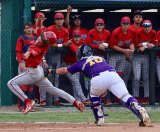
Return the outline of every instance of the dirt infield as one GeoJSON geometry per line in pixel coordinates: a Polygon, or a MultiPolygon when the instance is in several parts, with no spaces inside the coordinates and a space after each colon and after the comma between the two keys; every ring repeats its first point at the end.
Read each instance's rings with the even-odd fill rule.
{"type": "Polygon", "coordinates": [[[160,124],[152,124],[155,126],[151,127],[138,127],[138,124],[134,123],[130,123],[126,124],[127,123],[120,124],[118,123],[114,124],[112,123],[106,124],[103,126],[96,126],[93,124],[74,124],[56,123],[20,123],[1,123],[0,126],[0,132],[159,132],[160,130],[160,124]]]}

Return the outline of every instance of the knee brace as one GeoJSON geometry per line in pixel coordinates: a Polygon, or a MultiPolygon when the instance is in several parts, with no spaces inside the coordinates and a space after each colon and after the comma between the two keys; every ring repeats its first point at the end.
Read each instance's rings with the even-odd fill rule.
{"type": "Polygon", "coordinates": [[[128,102],[123,102],[122,100],[122,104],[129,109],[141,120],[142,120],[142,117],[139,111],[141,107],[142,107],[134,97],[129,97],[127,101],[128,102]]]}
{"type": "Polygon", "coordinates": [[[90,98],[91,104],[90,105],[93,112],[94,116],[97,122],[99,119],[104,117],[104,113],[103,108],[101,102],[101,98],[98,96],[94,96],[90,94],[90,98]]]}

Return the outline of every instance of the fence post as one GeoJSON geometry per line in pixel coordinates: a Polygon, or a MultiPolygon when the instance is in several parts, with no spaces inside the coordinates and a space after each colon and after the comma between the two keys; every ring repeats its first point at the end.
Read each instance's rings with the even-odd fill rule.
{"type": "Polygon", "coordinates": [[[150,96],[149,104],[151,105],[155,105],[155,53],[154,49],[152,50],[153,49],[149,50],[149,56],[150,54],[149,59],[149,65],[150,63],[149,68],[149,98],[150,96]]]}

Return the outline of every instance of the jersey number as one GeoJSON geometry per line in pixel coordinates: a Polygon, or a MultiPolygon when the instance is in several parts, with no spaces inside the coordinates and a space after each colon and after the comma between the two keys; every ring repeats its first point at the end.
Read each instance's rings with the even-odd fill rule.
{"type": "Polygon", "coordinates": [[[97,63],[100,63],[104,60],[101,58],[97,58],[89,62],[90,63],[90,67],[91,66],[97,63]]]}

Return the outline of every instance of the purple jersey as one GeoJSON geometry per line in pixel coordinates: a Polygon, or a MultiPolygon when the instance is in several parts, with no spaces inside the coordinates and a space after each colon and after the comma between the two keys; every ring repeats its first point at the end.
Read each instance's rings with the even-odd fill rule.
{"type": "Polygon", "coordinates": [[[67,68],[68,72],[70,72],[72,74],[78,72],[83,72],[85,75],[86,76],[90,78],[91,78],[95,75],[108,70],[110,71],[112,71],[110,70],[115,71],[110,65],[106,63],[105,59],[101,58],[103,57],[94,56],[90,56],[90,57],[85,58],[78,61],[69,67],[67,68]]]}

